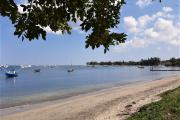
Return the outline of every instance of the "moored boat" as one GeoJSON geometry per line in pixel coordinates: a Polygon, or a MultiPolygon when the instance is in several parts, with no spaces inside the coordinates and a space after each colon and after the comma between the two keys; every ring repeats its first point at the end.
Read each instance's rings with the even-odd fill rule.
{"type": "Polygon", "coordinates": [[[67,70],[67,72],[73,72],[74,70],[75,69],[71,69],[67,70]]]}
{"type": "Polygon", "coordinates": [[[72,63],[70,69],[67,70],[67,72],[73,72],[74,70],[72,67],[72,63]]]}
{"type": "Polygon", "coordinates": [[[40,69],[35,69],[34,72],[40,72],[40,69]]]}
{"type": "Polygon", "coordinates": [[[18,76],[17,72],[13,70],[14,71],[9,71],[5,73],[6,77],[17,77],[18,76]]]}
{"type": "Polygon", "coordinates": [[[137,67],[143,69],[145,67],[143,66],[139,66],[137,67]]]}

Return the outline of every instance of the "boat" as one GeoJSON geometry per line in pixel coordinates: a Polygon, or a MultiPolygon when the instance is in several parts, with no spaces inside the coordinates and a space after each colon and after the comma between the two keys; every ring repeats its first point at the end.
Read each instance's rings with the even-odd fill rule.
{"type": "Polygon", "coordinates": [[[33,66],[31,65],[21,65],[22,70],[24,68],[29,68],[33,66]]]}
{"type": "Polygon", "coordinates": [[[143,69],[145,67],[143,66],[139,66],[137,67],[143,69]]]}
{"type": "Polygon", "coordinates": [[[93,65],[90,67],[94,68],[97,66],[93,65]]]}
{"type": "Polygon", "coordinates": [[[54,68],[56,66],[50,66],[50,68],[54,68]]]}
{"type": "Polygon", "coordinates": [[[18,76],[17,72],[13,70],[14,71],[9,71],[4,74],[8,77],[17,77],[18,76]]]}
{"type": "Polygon", "coordinates": [[[69,72],[73,72],[75,70],[72,68],[72,64],[71,63],[71,68],[66,71],[69,72]]]}
{"type": "Polygon", "coordinates": [[[103,65],[103,67],[108,67],[108,65],[103,65]]]}
{"type": "Polygon", "coordinates": [[[40,69],[35,69],[34,72],[40,72],[40,69]]]}
{"type": "Polygon", "coordinates": [[[75,69],[71,69],[67,70],[67,72],[73,72],[74,70],[75,69]]]}

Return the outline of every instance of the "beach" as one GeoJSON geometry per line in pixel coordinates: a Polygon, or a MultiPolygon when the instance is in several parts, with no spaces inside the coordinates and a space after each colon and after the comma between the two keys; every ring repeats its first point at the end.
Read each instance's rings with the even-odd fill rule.
{"type": "Polygon", "coordinates": [[[149,81],[142,81],[136,82],[132,84],[127,84],[122,86],[105,89],[85,94],[75,96],[62,100],[51,101],[37,104],[17,106],[15,107],[3,109],[0,110],[1,116],[1,120],[123,120],[127,118],[131,114],[137,111],[139,107],[149,103],[157,101],[161,99],[158,95],[168,90],[174,89],[180,85],[180,76],[176,75],[176,76],[167,77],[155,80],[149,81]]]}

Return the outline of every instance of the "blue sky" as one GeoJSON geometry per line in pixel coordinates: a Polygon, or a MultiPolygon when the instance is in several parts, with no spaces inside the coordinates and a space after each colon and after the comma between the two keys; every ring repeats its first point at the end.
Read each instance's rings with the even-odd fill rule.
{"type": "Polygon", "coordinates": [[[86,33],[82,32],[77,25],[73,25],[73,30],[71,35],[64,35],[53,33],[47,28],[47,32],[48,32],[46,41],[40,40],[42,39],[32,41],[30,42],[26,40],[22,41],[13,35],[14,28],[10,21],[7,17],[0,17],[0,64],[33,64],[37,65],[52,64],[66,65],[71,64],[77,65],[84,64],[89,61],[106,61],[129,60],[139,60],[142,58],[146,58],[155,56],[160,57],[163,59],[168,59],[172,57],[180,57],[180,32],[178,28],[180,28],[179,15],[180,8],[179,4],[180,0],[165,0],[161,3],[155,2],[151,2],[151,0],[126,0],[127,4],[123,7],[121,15],[121,22],[117,29],[114,29],[111,31],[124,32],[128,35],[128,39],[125,44],[121,44],[121,45],[110,48],[110,51],[105,54],[103,53],[103,49],[102,47],[95,50],[85,49],[85,41],[86,33]]]}

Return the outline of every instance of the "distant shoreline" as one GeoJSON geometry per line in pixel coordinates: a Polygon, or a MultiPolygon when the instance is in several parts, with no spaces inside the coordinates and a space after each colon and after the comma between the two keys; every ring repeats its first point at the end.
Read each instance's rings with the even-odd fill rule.
{"type": "Polygon", "coordinates": [[[156,57],[152,57],[147,59],[142,59],[138,61],[132,61],[134,60],[128,61],[123,61],[125,60],[121,61],[103,61],[99,62],[95,61],[87,62],[86,64],[91,66],[100,65],[104,66],[117,65],[125,65],[132,66],[130,65],[137,66],[135,65],[142,66],[156,66],[161,65],[165,66],[169,67],[167,66],[176,67],[180,67],[180,58],[172,58],[168,60],[161,60],[161,58],[156,57]]]}
{"type": "Polygon", "coordinates": [[[180,85],[180,76],[176,75],[177,76],[168,77],[156,80],[150,81],[141,82],[137,82],[133,84],[124,85],[119,87],[115,87],[98,91],[93,92],[86,94],[80,95],[63,100],[59,100],[52,102],[52,101],[45,103],[40,104],[32,105],[19,106],[6,109],[1,109],[1,115],[2,120],[18,120],[23,117],[23,120],[36,120],[40,119],[47,120],[54,120],[55,118],[59,118],[59,120],[63,120],[68,118],[73,120],[76,116],[79,120],[88,119],[88,120],[96,118],[99,120],[103,120],[105,118],[103,117],[108,117],[113,118],[110,120],[114,120],[117,117],[127,117],[125,116],[120,116],[116,114],[122,114],[118,112],[123,112],[125,108],[124,107],[129,104],[132,104],[132,102],[136,102],[136,105],[142,106],[142,104],[145,104],[149,102],[152,102],[152,100],[157,100],[156,95],[157,95],[167,90],[175,88],[180,85]],[[116,107],[119,106],[118,108],[116,107]]]}

